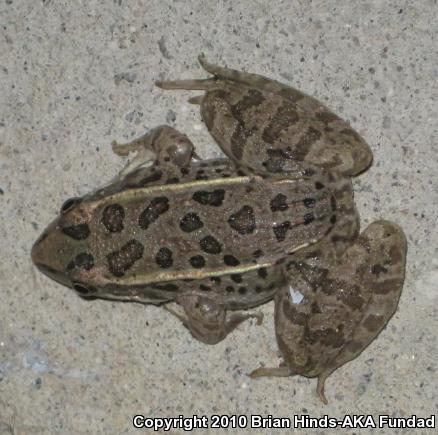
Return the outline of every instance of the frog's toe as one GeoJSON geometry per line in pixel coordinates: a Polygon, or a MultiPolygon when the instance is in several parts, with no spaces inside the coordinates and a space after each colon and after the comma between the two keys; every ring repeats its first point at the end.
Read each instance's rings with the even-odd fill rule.
{"type": "Polygon", "coordinates": [[[334,370],[329,370],[322,373],[318,376],[317,387],[316,391],[318,396],[322,402],[326,405],[328,404],[328,401],[325,395],[325,382],[329,376],[330,376],[333,371],[334,370]]]}
{"type": "Polygon", "coordinates": [[[209,90],[217,88],[217,80],[214,78],[210,78],[206,79],[199,79],[185,80],[163,81],[156,81],[155,84],[158,87],[165,90],[209,90]]]}

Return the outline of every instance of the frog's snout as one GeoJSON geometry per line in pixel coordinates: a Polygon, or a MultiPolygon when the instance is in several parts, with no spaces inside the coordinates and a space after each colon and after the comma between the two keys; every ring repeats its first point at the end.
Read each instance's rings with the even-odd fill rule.
{"type": "Polygon", "coordinates": [[[32,261],[41,272],[53,279],[65,285],[68,285],[64,272],[64,267],[61,256],[57,254],[56,243],[56,222],[53,222],[40,236],[35,242],[31,250],[31,255],[32,261]]]}

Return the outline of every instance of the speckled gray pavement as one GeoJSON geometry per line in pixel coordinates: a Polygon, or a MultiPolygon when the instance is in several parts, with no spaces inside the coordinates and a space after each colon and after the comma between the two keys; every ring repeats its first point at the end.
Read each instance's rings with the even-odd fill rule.
{"type": "MultiPolygon", "coordinates": [[[[425,417],[437,412],[438,247],[437,40],[438,3],[434,0],[412,1],[222,1],[0,0],[0,434],[121,433],[134,432],[130,421],[135,414],[156,417],[226,414],[258,414],[279,417],[360,414],[425,417]],[[324,407],[315,395],[316,380],[300,377],[251,380],[246,375],[261,364],[275,365],[279,362],[272,321],[273,303],[264,305],[265,321],[261,327],[247,321],[219,345],[208,346],[195,341],[176,319],[160,308],[136,304],[81,300],[75,293],[46,278],[32,266],[29,253],[33,242],[67,197],[81,195],[109,181],[125,163],[111,152],[110,141],[136,137],[158,124],[170,123],[190,136],[203,157],[220,155],[200,120],[197,108],[186,103],[189,92],[164,92],[152,85],[156,79],[204,77],[196,59],[202,51],[214,62],[276,78],[317,97],[350,122],[369,141],[375,156],[373,167],[354,182],[363,227],[380,217],[398,222],[407,234],[409,246],[406,280],[398,310],[383,333],[356,359],[336,371],[325,384],[330,405],[324,407]]],[[[344,433],[367,433],[371,430],[349,430],[344,433]]],[[[309,433],[326,433],[323,428],[309,433]]]]}

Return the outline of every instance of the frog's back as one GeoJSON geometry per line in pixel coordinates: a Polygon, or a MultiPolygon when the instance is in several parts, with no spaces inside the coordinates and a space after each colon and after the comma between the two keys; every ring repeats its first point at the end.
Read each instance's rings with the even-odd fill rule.
{"type": "Polygon", "coordinates": [[[333,225],[335,203],[326,187],[312,177],[295,180],[284,179],[270,180],[255,176],[245,176],[226,164],[204,163],[177,177],[159,168],[148,168],[124,180],[124,188],[119,191],[120,186],[111,186],[84,199],[83,206],[92,211],[88,224],[90,231],[89,248],[93,251],[94,263],[101,272],[96,276],[100,284],[114,283],[135,285],[187,279],[195,279],[244,272],[272,265],[285,256],[324,237],[333,225]],[[164,171],[166,179],[161,178],[164,171]]]}

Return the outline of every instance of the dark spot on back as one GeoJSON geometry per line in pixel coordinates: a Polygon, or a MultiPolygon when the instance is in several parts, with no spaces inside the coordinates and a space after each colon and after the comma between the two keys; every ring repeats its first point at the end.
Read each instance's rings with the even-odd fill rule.
{"type": "Polygon", "coordinates": [[[243,294],[242,295],[247,293],[247,288],[245,287],[239,287],[238,290],[239,294],[243,294]]]}
{"type": "Polygon", "coordinates": [[[172,252],[169,248],[163,247],[165,248],[160,248],[160,249],[156,255],[155,258],[156,263],[162,268],[168,268],[172,266],[173,262],[172,256],[172,252]]]}
{"type": "Polygon", "coordinates": [[[215,276],[211,276],[213,277],[210,277],[210,281],[214,282],[216,284],[221,284],[221,280],[222,281],[220,277],[215,276]]]}
{"type": "Polygon", "coordinates": [[[270,207],[272,212],[280,211],[284,211],[288,209],[288,206],[286,202],[287,197],[283,194],[280,193],[275,196],[270,202],[270,207]]]}
{"type": "Polygon", "coordinates": [[[255,257],[256,259],[259,258],[264,255],[263,251],[259,249],[253,252],[254,259],[255,257]]]}
{"type": "Polygon", "coordinates": [[[82,268],[88,271],[92,269],[94,266],[94,259],[92,255],[88,253],[81,253],[76,256],[74,260],[70,261],[67,266],[67,270],[71,270],[77,268],[82,268]]]}
{"type": "Polygon", "coordinates": [[[206,236],[200,240],[200,246],[203,251],[210,254],[218,254],[220,253],[222,249],[221,245],[213,236],[209,235],[206,236]]]}
{"type": "Polygon", "coordinates": [[[290,221],[285,221],[283,223],[273,227],[273,231],[277,240],[279,242],[284,240],[286,236],[287,231],[291,226],[291,225],[290,221]]]}
{"type": "Polygon", "coordinates": [[[254,232],[256,226],[253,208],[247,205],[245,205],[238,211],[230,216],[228,220],[229,225],[240,234],[244,235],[246,234],[250,234],[254,232]]]}
{"type": "Polygon", "coordinates": [[[304,225],[308,225],[309,224],[315,220],[315,215],[314,217],[313,213],[307,213],[304,217],[304,225]]]}
{"type": "Polygon", "coordinates": [[[80,224],[62,228],[62,232],[72,238],[76,240],[85,240],[90,234],[90,230],[88,224],[83,223],[85,224],[80,224]]]}
{"type": "Polygon", "coordinates": [[[197,255],[190,258],[189,261],[193,268],[201,268],[205,266],[205,261],[204,257],[200,255],[197,255]]]}
{"type": "Polygon", "coordinates": [[[194,200],[202,205],[206,205],[213,206],[217,207],[222,205],[224,198],[226,192],[222,189],[217,189],[212,191],[198,191],[193,194],[193,200],[194,200]]]}
{"type": "Polygon", "coordinates": [[[259,274],[257,275],[263,279],[267,279],[266,278],[268,275],[266,268],[262,267],[263,268],[258,269],[257,273],[259,274]]]}
{"type": "Polygon", "coordinates": [[[229,293],[231,293],[235,291],[234,287],[232,286],[228,286],[224,289],[229,293]]]}
{"type": "Polygon", "coordinates": [[[243,280],[241,275],[239,274],[233,274],[230,276],[232,280],[236,283],[241,283],[242,281],[243,280]]]}
{"type": "Polygon", "coordinates": [[[140,228],[146,230],[149,226],[151,224],[157,220],[161,214],[166,213],[169,209],[169,202],[168,198],[164,197],[159,197],[152,199],[149,205],[140,215],[138,221],[140,228]]]}
{"type": "Polygon", "coordinates": [[[133,239],[129,241],[119,250],[113,252],[107,256],[108,265],[109,269],[114,276],[119,277],[123,276],[126,271],[138,260],[143,257],[144,248],[142,244],[138,241],[133,239]]]}
{"type": "Polygon", "coordinates": [[[316,204],[316,200],[313,198],[305,198],[303,201],[304,204],[306,208],[313,208],[315,205],[316,204]]]}
{"type": "Polygon", "coordinates": [[[200,290],[205,291],[210,291],[211,289],[212,288],[203,284],[200,284],[199,286],[200,290]]]}
{"type": "Polygon", "coordinates": [[[336,215],[332,215],[330,219],[331,224],[335,224],[337,219],[336,215]]]}
{"type": "Polygon", "coordinates": [[[324,188],[324,186],[321,182],[317,181],[316,183],[315,181],[315,187],[318,191],[319,190],[324,188]]]}
{"type": "Polygon", "coordinates": [[[195,213],[189,213],[182,217],[179,224],[181,229],[185,232],[191,232],[203,227],[203,223],[199,216],[195,213]]]}
{"type": "Polygon", "coordinates": [[[121,205],[117,204],[111,204],[106,207],[103,211],[102,216],[102,223],[107,230],[112,233],[117,232],[121,232],[123,229],[123,222],[125,217],[125,213],[124,209],[121,205]]]}
{"type": "Polygon", "coordinates": [[[237,258],[232,255],[225,255],[224,257],[224,261],[225,265],[230,266],[236,266],[240,264],[240,262],[237,258]]]}

